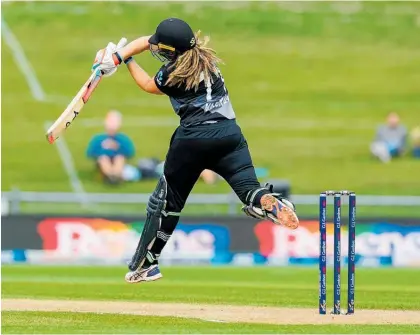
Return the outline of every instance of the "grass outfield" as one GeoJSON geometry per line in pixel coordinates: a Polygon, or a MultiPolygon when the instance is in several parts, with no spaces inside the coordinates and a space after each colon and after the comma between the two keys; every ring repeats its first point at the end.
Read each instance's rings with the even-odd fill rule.
{"type": "Polygon", "coordinates": [[[87,313],[70,313],[2,312],[2,334],[28,334],[32,333],[55,334],[102,334],[106,333],[121,334],[201,334],[269,334],[311,333],[322,334],[375,334],[379,333],[398,334],[419,333],[419,327],[414,325],[389,325],[385,326],[371,325],[332,325],[328,326],[322,325],[284,325],[280,327],[275,325],[237,323],[220,323],[182,318],[158,317],[148,316],[106,315],[87,313]]]}
{"type": "MultiPolygon", "coordinates": [[[[272,178],[286,178],[291,180],[294,193],[316,193],[325,189],[353,189],[358,193],[420,195],[420,181],[415,179],[419,164],[406,157],[385,166],[368,157],[368,147],[376,127],[390,110],[398,111],[409,128],[418,124],[418,111],[420,106],[418,60],[420,56],[419,27],[417,17],[420,12],[419,3],[287,3],[108,3],[32,2],[27,3],[2,3],[2,15],[20,42],[46,94],[46,101],[36,101],[31,95],[24,77],[14,63],[11,50],[2,39],[2,99],[2,191],[15,186],[23,190],[56,191],[71,191],[70,185],[55,147],[47,144],[44,135],[44,122],[58,116],[88,76],[91,62],[97,50],[111,40],[117,40],[123,35],[130,39],[151,33],[161,19],[168,16],[180,16],[191,22],[194,29],[201,29],[212,37],[212,43],[226,63],[222,68],[239,121],[248,139],[255,165],[269,167],[272,178]]],[[[103,81],[81,116],[69,130],[65,138],[85,189],[90,192],[113,191],[93,180],[91,163],[83,155],[90,136],[101,130],[101,119],[109,108],[116,108],[123,112],[127,120],[124,130],[135,140],[139,156],[165,156],[169,139],[177,121],[166,98],[146,95],[139,91],[125,69],[121,68],[119,73],[103,81]],[[139,116],[162,121],[157,127],[149,124],[139,116]]],[[[152,74],[161,65],[149,55],[140,55],[137,60],[152,74]]],[[[151,192],[154,183],[127,185],[117,190],[123,192],[151,192]]],[[[194,192],[227,192],[229,188],[224,182],[212,188],[199,182],[194,192]]]]}
{"type": "MultiPolygon", "coordinates": [[[[89,333],[93,332],[120,333],[347,333],[419,333],[420,328],[417,322],[410,324],[377,324],[364,313],[373,313],[377,310],[390,310],[398,321],[399,314],[420,313],[420,308],[418,279],[420,275],[420,269],[358,269],[356,273],[356,315],[344,316],[330,324],[319,325],[323,317],[317,316],[318,276],[316,268],[286,268],[264,267],[257,268],[207,267],[162,267],[164,278],[158,282],[139,285],[128,285],[123,280],[125,267],[50,267],[28,266],[2,266],[2,296],[3,304],[14,299],[31,299],[32,304],[39,299],[48,300],[45,304],[40,304],[40,310],[15,310],[2,312],[2,333],[89,333]],[[300,320],[294,324],[272,325],[273,320],[252,320],[262,308],[304,308],[314,320],[315,325],[305,324],[305,315],[286,315],[285,319],[300,320]],[[198,307],[196,316],[187,318],[183,314],[171,316],[153,315],[152,305],[131,312],[134,314],[150,313],[153,317],[142,315],[115,315],[124,312],[131,313],[130,304],[151,304],[151,302],[166,305],[174,303],[198,307]],[[238,322],[210,322],[207,318],[207,309],[212,305],[225,306],[226,314],[232,314],[236,305],[245,313],[238,322]],[[121,303],[121,310],[107,314],[88,313],[81,305],[87,301],[103,301],[96,304],[98,313],[108,306],[121,303]],[[54,304],[63,304],[59,310],[48,310],[54,304]],[[74,306],[74,310],[67,310],[65,304],[74,306]],[[346,320],[356,323],[350,326],[346,320]]],[[[328,272],[328,303],[332,298],[332,274],[328,272]]],[[[346,293],[343,289],[341,306],[345,306],[346,293]]],[[[345,289],[346,272],[342,272],[342,284],[345,289]]]]}

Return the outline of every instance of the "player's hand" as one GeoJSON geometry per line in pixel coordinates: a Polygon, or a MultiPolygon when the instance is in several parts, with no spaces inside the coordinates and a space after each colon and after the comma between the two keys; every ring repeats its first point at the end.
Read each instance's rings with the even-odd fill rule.
{"type": "Polygon", "coordinates": [[[95,57],[94,63],[92,67],[92,72],[100,70],[103,76],[110,76],[116,72],[118,67],[121,62],[115,54],[127,43],[127,38],[122,38],[116,46],[113,42],[108,43],[107,47],[98,51],[95,57]]]}
{"type": "Polygon", "coordinates": [[[102,75],[106,76],[110,76],[117,71],[118,62],[114,61],[113,55],[116,51],[117,46],[114,43],[110,42],[105,49],[102,49],[98,51],[95,57],[94,63],[92,67],[92,72],[96,71],[100,71],[102,75]]]}

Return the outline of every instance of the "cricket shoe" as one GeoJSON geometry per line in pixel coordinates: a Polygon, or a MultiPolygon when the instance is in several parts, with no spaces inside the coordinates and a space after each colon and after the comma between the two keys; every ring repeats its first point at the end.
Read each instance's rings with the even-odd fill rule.
{"type": "Polygon", "coordinates": [[[129,283],[135,283],[153,281],[157,280],[163,277],[162,276],[162,275],[157,264],[156,265],[152,265],[145,269],[142,268],[135,271],[131,271],[126,274],[125,277],[125,281],[129,283]]]}
{"type": "Polygon", "coordinates": [[[277,199],[276,197],[271,194],[266,194],[261,197],[260,203],[261,207],[265,212],[267,217],[276,224],[282,225],[292,229],[296,229],[299,225],[299,220],[295,212],[294,206],[291,202],[284,198],[277,199]]]}

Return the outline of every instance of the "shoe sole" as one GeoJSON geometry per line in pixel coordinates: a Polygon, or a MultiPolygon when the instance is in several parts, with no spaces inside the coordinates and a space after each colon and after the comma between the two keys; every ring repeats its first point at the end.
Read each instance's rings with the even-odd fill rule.
{"type": "Polygon", "coordinates": [[[268,213],[268,217],[275,223],[292,229],[296,229],[299,225],[299,220],[294,211],[290,208],[284,205],[279,208],[279,200],[271,195],[267,194],[262,197],[260,202],[262,207],[265,211],[270,212],[276,211],[276,215],[271,214],[273,213],[268,213]]]}
{"type": "Polygon", "coordinates": [[[126,279],[125,280],[126,282],[130,284],[134,284],[144,282],[149,282],[158,280],[162,278],[163,277],[162,274],[159,274],[145,279],[144,278],[140,278],[140,280],[134,281],[130,281],[126,279]]]}

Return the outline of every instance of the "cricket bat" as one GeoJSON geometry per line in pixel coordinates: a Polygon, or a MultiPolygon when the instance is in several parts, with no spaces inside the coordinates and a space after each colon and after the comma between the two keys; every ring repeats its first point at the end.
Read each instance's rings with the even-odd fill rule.
{"type": "Polygon", "coordinates": [[[54,143],[59,137],[72,123],[78,115],[91,96],[93,92],[100,82],[102,78],[100,71],[95,71],[89,78],[76,95],[60,116],[48,130],[46,136],[49,143],[54,143]]]}
{"type": "MultiPolygon", "coordinates": [[[[99,84],[102,79],[102,74],[99,69],[92,74],[60,116],[48,130],[46,136],[49,143],[54,143],[59,137],[72,123],[80,113],[85,104],[86,104],[94,91],[99,84]]],[[[122,38],[117,45],[117,47],[122,47],[127,43],[127,39],[122,38]]]]}

